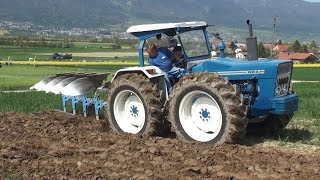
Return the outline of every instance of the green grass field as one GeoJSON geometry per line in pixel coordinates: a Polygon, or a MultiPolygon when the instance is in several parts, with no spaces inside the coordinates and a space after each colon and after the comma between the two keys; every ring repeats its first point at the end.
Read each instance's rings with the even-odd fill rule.
{"type": "MultiPolygon", "coordinates": [[[[293,87],[299,96],[299,109],[287,128],[271,140],[275,140],[278,142],[298,142],[304,144],[310,144],[320,146],[320,98],[317,96],[320,91],[320,83],[311,83],[304,82],[300,83],[294,83],[293,87]]],[[[15,65],[12,66],[0,68],[0,91],[15,90],[26,90],[28,89],[37,82],[51,74],[69,72],[114,72],[123,66],[70,66],[66,67],[52,66],[39,66],[37,67],[29,65],[15,65]]],[[[10,111],[21,112],[34,112],[43,111],[49,109],[61,109],[61,96],[39,92],[13,93],[0,93],[0,112],[6,112],[10,111]]],[[[320,68],[294,68],[293,75],[293,79],[303,81],[320,81],[320,68]]]]}
{"type": "Polygon", "coordinates": [[[0,93],[0,103],[1,101],[0,110],[2,112],[37,112],[42,111],[46,109],[61,109],[62,105],[61,104],[61,96],[59,96],[52,94],[47,94],[44,92],[26,92],[24,93],[0,93]]]}
{"type": "Polygon", "coordinates": [[[294,68],[293,71],[293,75],[292,79],[294,80],[305,81],[320,81],[320,68],[294,68]]]}
{"type": "MultiPolygon", "coordinates": [[[[320,83],[297,83],[293,86],[299,97],[299,110],[295,114],[293,119],[290,123],[288,127],[278,135],[279,140],[286,142],[299,142],[305,144],[309,144],[316,145],[320,146],[320,99],[319,97],[320,83]]],[[[318,72],[320,74],[320,67],[318,72]]]]}

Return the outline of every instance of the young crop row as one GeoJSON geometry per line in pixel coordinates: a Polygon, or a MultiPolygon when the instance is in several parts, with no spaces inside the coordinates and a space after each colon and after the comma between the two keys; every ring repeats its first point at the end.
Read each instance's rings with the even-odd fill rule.
{"type": "Polygon", "coordinates": [[[320,68],[320,64],[294,64],[293,67],[296,68],[320,68]]]}

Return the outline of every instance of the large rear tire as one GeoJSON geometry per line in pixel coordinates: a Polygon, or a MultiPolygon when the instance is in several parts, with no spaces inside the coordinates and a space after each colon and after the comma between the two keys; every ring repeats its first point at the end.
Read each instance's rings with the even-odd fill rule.
{"type": "Polygon", "coordinates": [[[237,92],[235,87],[229,83],[229,81],[214,73],[199,73],[195,74],[190,74],[182,78],[175,86],[169,100],[167,117],[172,125],[172,129],[176,134],[178,138],[187,141],[195,141],[208,143],[212,144],[233,143],[245,135],[247,122],[246,113],[246,108],[242,102],[242,96],[237,92]]]}
{"type": "Polygon", "coordinates": [[[157,86],[154,84],[147,78],[145,76],[132,73],[128,73],[130,74],[125,74],[118,77],[113,81],[110,88],[108,92],[107,102],[109,103],[106,108],[107,118],[109,122],[110,127],[117,133],[126,133],[146,135],[162,135],[163,129],[163,125],[164,117],[162,112],[163,106],[159,90],[157,90],[157,86]]]}
{"type": "Polygon", "coordinates": [[[253,123],[248,123],[247,129],[247,133],[249,134],[258,135],[273,135],[278,133],[288,125],[292,118],[294,114],[292,113],[293,114],[285,115],[269,115],[265,118],[259,122],[253,123]]]}

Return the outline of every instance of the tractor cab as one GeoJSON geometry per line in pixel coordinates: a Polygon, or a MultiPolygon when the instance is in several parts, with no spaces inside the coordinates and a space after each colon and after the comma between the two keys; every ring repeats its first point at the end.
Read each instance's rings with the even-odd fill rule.
{"type": "Polygon", "coordinates": [[[209,60],[211,56],[211,45],[209,42],[208,34],[206,29],[209,25],[205,22],[184,22],[180,23],[149,24],[143,25],[133,26],[128,29],[127,32],[135,36],[140,40],[139,51],[139,63],[140,67],[144,67],[144,66],[149,64],[147,60],[147,63],[144,56],[144,50],[147,44],[152,43],[156,43],[158,50],[165,48],[166,50],[166,55],[171,58],[169,59],[173,65],[172,70],[168,72],[163,72],[165,75],[167,89],[169,94],[172,90],[172,88],[177,81],[187,73],[191,73],[191,68],[200,62],[204,60],[209,60]],[[180,58],[176,59],[175,56],[180,56],[180,58]],[[178,49],[180,51],[174,51],[178,49]]]}
{"type": "Polygon", "coordinates": [[[208,24],[205,22],[199,21],[201,22],[190,22],[174,23],[154,24],[150,24],[134,26],[130,27],[127,31],[136,37],[140,40],[139,51],[139,62],[140,66],[145,66],[144,51],[145,43],[151,38],[156,37],[158,40],[165,39],[162,34],[168,37],[167,48],[172,49],[176,46],[181,46],[184,58],[186,62],[197,60],[209,59],[211,56],[211,46],[209,42],[208,35],[206,31],[208,24]]]}

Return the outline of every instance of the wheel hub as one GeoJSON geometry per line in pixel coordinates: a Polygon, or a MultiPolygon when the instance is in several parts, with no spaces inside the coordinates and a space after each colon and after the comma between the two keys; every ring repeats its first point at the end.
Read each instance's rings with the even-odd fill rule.
{"type": "Polygon", "coordinates": [[[120,128],[125,132],[136,134],[140,132],[142,129],[145,123],[145,111],[144,106],[141,100],[138,95],[131,91],[127,90],[120,92],[117,96],[115,100],[114,107],[115,118],[120,128]]]}
{"type": "Polygon", "coordinates": [[[201,91],[194,91],[189,93],[182,99],[179,110],[179,116],[180,122],[183,128],[188,135],[192,138],[198,141],[203,142],[211,141],[213,139],[218,135],[221,129],[222,123],[222,114],[220,108],[218,104],[213,97],[206,93],[201,91]]]}
{"type": "Polygon", "coordinates": [[[131,116],[135,117],[139,116],[139,111],[136,106],[133,105],[130,109],[132,110],[130,110],[131,116]]]}
{"type": "Polygon", "coordinates": [[[200,118],[204,121],[208,121],[210,118],[210,111],[209,113],[207,109],[201,109],[200,113],[199,111],[200,115],[200,118]]]}

